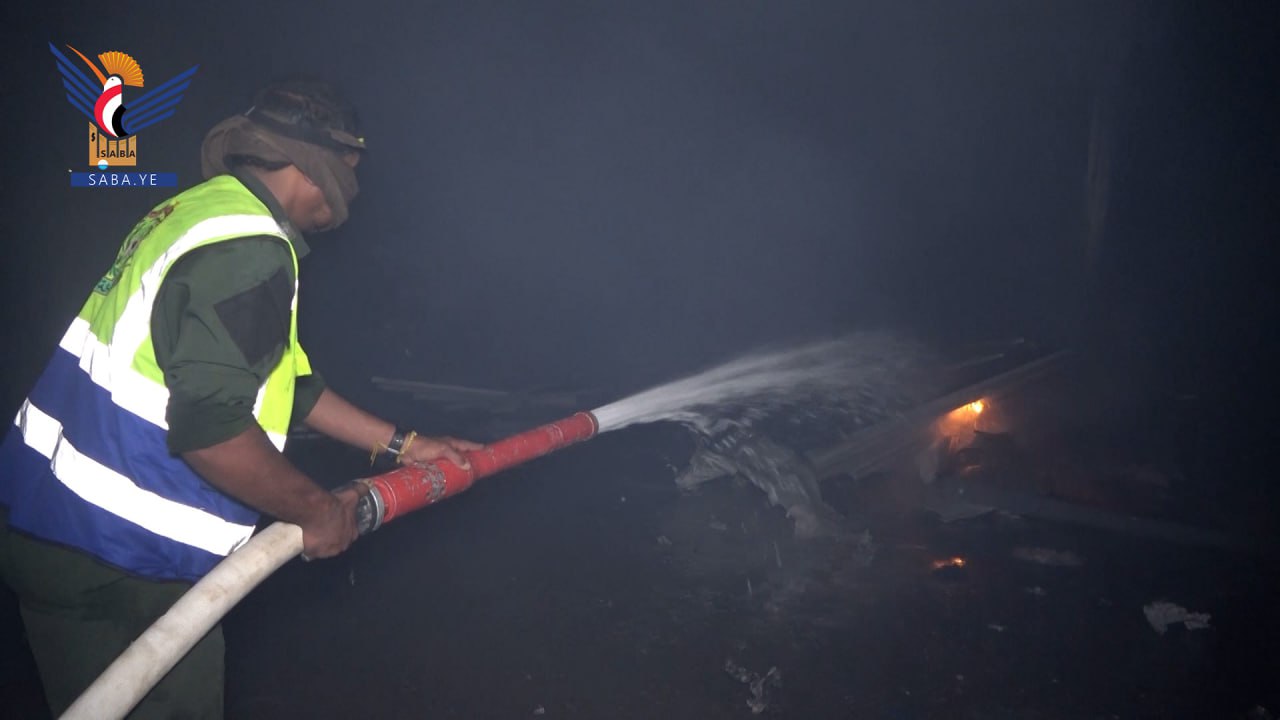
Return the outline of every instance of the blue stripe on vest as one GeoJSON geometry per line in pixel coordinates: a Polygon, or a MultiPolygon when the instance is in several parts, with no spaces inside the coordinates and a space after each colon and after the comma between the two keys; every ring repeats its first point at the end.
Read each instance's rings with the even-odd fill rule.
{"type": "Polygon", "coordinates": [[[28,446],[17,428],[11,428],[0,447],[0,500],[10,508],[9,522],[12,527],[44,540],[84,551],[121,570],[155,580],[198,580],[221,560],[220,556],[157,535],[79,498],[53,475],[49,460],[28,446]]]}
{"type": "Polygon", "coordinates": [[[95,383],[78,365],[78,358],[58,347],[29,396],[35,406],[62,423],[65,436],[78,451],[130,479],[137,485],[164,498],[203,510],[234,523],[251,525],[257,522],[259,513],[215,489],[200,477],[183,461],[170,455],[166,443],[166,431],[114,404],[108,391],[95,383]]]}

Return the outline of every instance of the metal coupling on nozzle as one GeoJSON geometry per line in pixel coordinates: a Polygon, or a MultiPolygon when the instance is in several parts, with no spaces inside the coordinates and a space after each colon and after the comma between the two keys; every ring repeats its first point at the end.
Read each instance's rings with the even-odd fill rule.
{"type": "Polygon", "coordinates": [[[361,490],[361,495],[357,503],[355,510],[357,526],[360,536],[365,536],[379,529],[382,524],[386,514],[386,506],[381,494],[368,478],[356,480],[353,484],[361,490]]]}

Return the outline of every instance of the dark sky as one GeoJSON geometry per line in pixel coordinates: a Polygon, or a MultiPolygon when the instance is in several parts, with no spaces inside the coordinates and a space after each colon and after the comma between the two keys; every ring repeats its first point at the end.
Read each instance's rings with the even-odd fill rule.
{"type": "Polygon", "coordinates": [[[637,388],[758,346],[871,327],[903,328],[942,342],[1026,335],[1060,345],[1129,341],[1142,361],[1175,353],[1187,374],[1212,374],[1223,356],[1262,357],[1276,306],[1269,269],[1260,260],[1276,229],[1276,13],[1265,3],[1234,3],[1230,12],[1163,2],[734,2],[568,3],[63,3],[56,9],[6,7],[3,84],[8,129],[2,199],[7,228],[0,318],[8,338],[3,401],[13,408],[132,223],[166,192],[68,189],[66,170],[85,170],[84,121],[63,101],[47,42],[131,52],[157,80],[201,64],[177,116],[140,137],[142,167],[179,172],[183,186],[198,181],[198,148],[205,129],[246,105],[258,84],[301,71],[333,78],[359,106],[372,150],[361,168],[362,193],[345,228],[313,240],[303,273],[302,338],[331,383],[357,398],[367,397],[372,374],[505,388],[541,386],[637,388]],[[1087,262],[1085,215],[1090,121],[1102,107],[1111,160],[1106,232],[1096,263],[1087,262]]]}

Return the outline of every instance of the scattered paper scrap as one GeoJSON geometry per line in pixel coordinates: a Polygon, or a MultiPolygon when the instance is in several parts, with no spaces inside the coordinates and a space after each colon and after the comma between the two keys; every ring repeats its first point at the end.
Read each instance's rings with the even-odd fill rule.
{"type": "Polygon", "coordinates": [[[1054,550],[1049,548],[1020,546],[1011,551],[1014,558],[1047,566],[1066,567],[1073,567],[1083,565],[1083,559],[1074,553],[1069,551],[1054,550]]]}
{"type": "Polygon", "coordinates": [[[869,566],[873,561],[877,551],[878,547],[872,538],[870,530],[866,529],[861,533],[856,536],[856,541],[853,547],[853,556],[852,561],[856,566],[865,567],[869,566]]]}
{"type": "Polygon", "coordinates": [[[1188,630],[1206,629],[1210,627],[1210,613],[1192,613],[1185,608],[1167,601],[1157,601],[1144,606],[1143,611],[1149,623],[1156,632],[1163,635],[1171,625],[1181,624],[1188,630]]]}
{"type": "Polygon", "coordinates": [[[738,681],[749,686],[751,697],[746,703],[753,714],[759,714],[768,708],[768,702],[766,697],[768,688],[776,688],[781,686],[781,674],[777,667],[772,667],[763,675],[750,671],[730,658],[726,660],[724,667],[725,672],[738,681]]]}

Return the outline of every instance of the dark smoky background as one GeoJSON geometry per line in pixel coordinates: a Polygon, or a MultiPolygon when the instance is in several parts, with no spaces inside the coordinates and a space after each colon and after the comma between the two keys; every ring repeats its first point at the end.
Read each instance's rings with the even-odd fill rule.
{"type": "Polygon", "coordinates": [[[511,389],[539,386],[636,388],[754,347],[869,327],[904,329],[938,342],[1026,335],[1063,347],[1098,338],[1164,372],[1214,374],[1218,359],[1256,356],[1275,300],[1269,275],[1253,258],[1274,225],[1274,15],[1262,3],[1225,10],[1168,3],[425,3],[117,4],[106,19],[94,4],[7,8],[4,86],[9,128],[3,198],[8,227],[2,305],[7,336],[4,405],[12,408],[125,231],[165,190],[72,190],[63,174],[85,168],[81,117],[65,104],[47,43],[130,51],[156,79],[202,66],[176,116],[140,138],[141,168],[178,171],[183,186],[197,182],[199,139],[216,120],[246,107],[254,88],[272,77],[306,72],[334,79],[360,108],[372,150],[361,170],[362,190],[351,223],[315,241],[304,271],[303,337],[331,382],[360,399],[375,374],[511,389]],[[1104,149],[1091,184],[1090,142],[1104,149]]]}
{"type": "MultiPolygon", "coordinates": [[[[6,123],[0,198],[5,226],[0,278],[0,411],[12,414],[132,224],[173,189],[70,189],[66,173],[86,170],[85,119],[67,104],[48,44],[134,54],[152,83],[201,66],[175,116],[139,137],[139,169],[178,173],[181,189],[198,183],[202,136],[273,78],[305,73],[333,80],[359,108],[369,146],[349,223],[313,238],[301,274],[301,341],[331,386],[371,410],[420,429],[493,438],[482,417],[379,389],[375,377],[511,391],[563,392],[601,403],[749,352],[867,331],[913,339],[951,362],[1025,337],[1041,351],[1073,350],[1073,378],[1049,389],[1024,430],[1079,438],[1082,507],[1124,484],[1098,469],[1153,470],[1181,521],[1232,531],[1263,548],[1280,519],[1272,477],[1278,456],[1275,242],[1280,221],[1280,13],[1275,2],[1086,1],[335,2],[8,3],[0,12],[0,90],[6,123]]],[[[288,565],[227,617],[229,716],[566,714],[586,717],[741,716],[747,688],[725,675],[726,654],[762,673],[775,663],[787,676],[781,708],[793,716],[935,717],[973,708],[975,717],[1235,716],[1275,700],[1271,557],[1216,555],[1043,525],[875,526],[884,553],[806,621],[786,581],[818,578],[814,547],[794,545],[789,520],[731,482],[685,496],[671,483],[696,443],[683,429],[662,424],[612,434],[474,489],[418,522],[393,523],[333,562],[288,565]],[[1161,596],[1213,613],[1214,633],[1155,635],[1138,610],[1161,596]],[[1023,568],[1008,552],[1014,542],[1075,549],[1088,569],[1023,568]],[[916,552],[973,557],[970,575],[933,572],[916,552]]],[[[0,694],[39,717],[38,688],[12,597],[0,592],[0,694]]],[[[326,483],[370,472],[359,452],[311,440],[290,445],[300,467],[326,483]]],[[[862,510],[862,489],[849,483],[846,506],[862,510]]],[[[1014,478],[1023,490],[1044,479],[1030,471],[1014,478]]]]}
{"type": "MultiPolygon", "coordinates": [[[[141,168],[177,172],[183,187],[199,180],[198,146],[206,128],[245,108],[254,89],[273,77],[307,72],[334,80],[360,108],[371,150],[360,170],[362,194],[346,227],[315,238],[303,272],[302,335],[319,369],[348,396],[376,406],[375,375],[502,389],[590,388],[605,400],[751,349],[861,329],[890,329],[944,346],[1017,336],[1093,352],[1118,390],[1209,395],[1222,419],[1267,418],[1275,289],[1265,256],[1276,226],[1275,12],[1264,2],[1220,8],[1181,3],[425,3],[116,4],[106,18],[94,4],[7,7],[2,85],[9,124],[2,201],[7,227],[0,314],[10,349],[4,355],[3,407],[15,409],[62,330],[134,221],[169,191],[70,189],[64,174],[86,169],[82,119],[64,101],[47,43],[133,52],[150,78],[164,79],[196,63],[201,67],[176,116],[140,137],[141,168]]],[[[1248,422],[1225,434],[1254,444],[1275,439],[1266,422],[1248,422]]]]}

